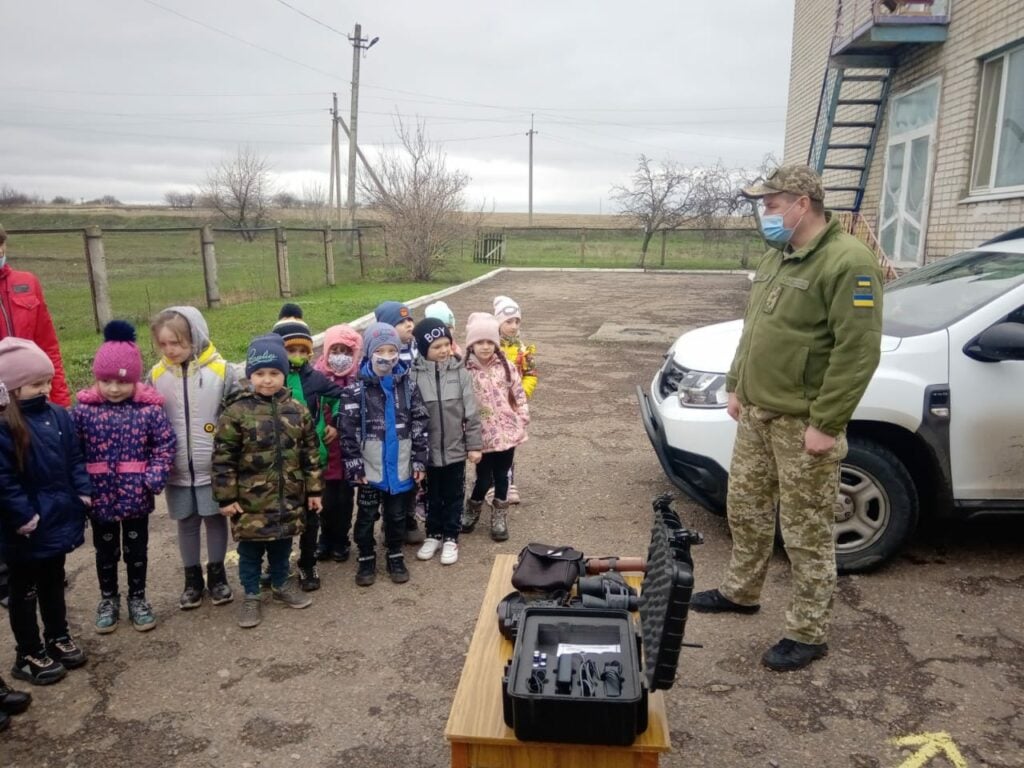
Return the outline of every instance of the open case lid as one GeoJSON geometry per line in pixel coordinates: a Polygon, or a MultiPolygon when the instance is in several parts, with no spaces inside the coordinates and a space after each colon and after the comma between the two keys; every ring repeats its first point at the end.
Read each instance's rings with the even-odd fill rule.
{"type": "Polygon", "coordinates": [[[666,494],[657,498],[653,503],[654,517],[647,557],[647,566],[641,589],[640,612],[644,659],[644,673],[649,690],[670,689],[674,683],[694,581],[690,545],[703,542],[700,534],[686,529],[671,506],[671,496],[666,494]]]}

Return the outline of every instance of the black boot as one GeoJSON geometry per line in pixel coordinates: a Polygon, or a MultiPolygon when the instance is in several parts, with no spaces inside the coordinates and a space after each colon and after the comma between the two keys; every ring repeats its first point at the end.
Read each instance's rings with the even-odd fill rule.
{"type": "Polygon", "coordinates": [[[232,591],[228,583],[225,568],[223,562],[207,563],[207,588],[213,605],[219,605],[230,603],[233,599],[232,591]]]}
{"type": "Polygon", "coordinates": [[[360,586],[370,586],[375,582],[376,564],[376,555],[360,556],[358,559],[358,570],[355,579],[356,584],[360,586]]]}
{"type": "Polygon", "coordinates": [[[198,608],[202,603],[204,590],[205,588],[202,566],[200,565],[186,567],[184,570],[185,578],[185,586],[179,602],[180,608],[184,610],[198,608]]]}
{"type": "Polygon", "coordinates": [[[14,690],[7,686],[4,680],[0,677],[0,714],[7,715],[16,715],[26,711],[33,699],[30,694],[14,690]]]}
{"type": "Polygon", "coordinates": [[[405,563],[403,554],[399,552],[397,553],[389,553],[387,557],[387,570],[392,582],[398,584],[409,582],[410,575],[405,563]]]}

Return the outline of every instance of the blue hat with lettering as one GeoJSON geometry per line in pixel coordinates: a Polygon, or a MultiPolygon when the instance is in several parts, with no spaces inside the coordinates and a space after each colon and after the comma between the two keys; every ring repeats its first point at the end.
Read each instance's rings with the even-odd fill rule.
{"type": "Polygon", "coordinates": [[[251,377],[254,372],[263,368],[269,368],[278,370],[287,377],[289,364],[287,355],[282,338],[276,334],[267,334],[253,339],[248,347],[245,370],[246,378],[251,377]]]}

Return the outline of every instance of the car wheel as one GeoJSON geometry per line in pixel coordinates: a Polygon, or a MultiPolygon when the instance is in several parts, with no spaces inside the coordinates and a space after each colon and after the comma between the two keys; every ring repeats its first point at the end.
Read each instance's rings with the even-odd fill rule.
{"type": "Polygon", "coordinates": [[[918,497],[911,474],[895,454],[878,442],[860,438],[850,438],[848,454],[840,466],[840,490],[836,506],[835,537],[837,566],[840,573],[853,573],[871,570],[893,557],[902,547],[916,526],[918,515],[918,497]]]}

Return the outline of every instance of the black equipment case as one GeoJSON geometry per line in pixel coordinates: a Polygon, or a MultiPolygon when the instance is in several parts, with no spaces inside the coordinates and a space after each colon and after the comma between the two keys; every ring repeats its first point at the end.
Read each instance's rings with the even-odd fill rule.
{"type": "Polygon", "coordinates": [[[654,501],[654,520],[639,601],[640,628],[627,609],[527,606],[518,617],[513,657],[506,666],[502,682],[504,719],[520,740],[616,745],[629,745],[647,728],[648,692],[673,686],[693,584],[693,569],[689,545],[700,542],[700,536],[685,529],[669,504],[670,497],[664,496],[654,501]]]}

